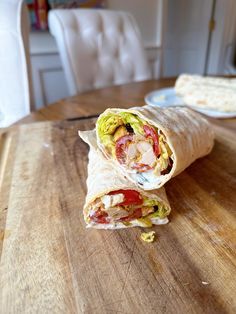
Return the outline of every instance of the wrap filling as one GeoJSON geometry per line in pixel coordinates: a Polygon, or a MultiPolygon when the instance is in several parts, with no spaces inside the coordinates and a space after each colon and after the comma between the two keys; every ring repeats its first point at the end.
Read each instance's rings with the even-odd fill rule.
{"type": "Polygon", "coordinates": [[[169,209],[162,203],[155,199],[151,199],[146,196],[135,190],[128,189],[126,190],[117,190],[111,192],[106,195],[99,197],[92,203],[87,213],[86,218],[86,222],[89,224],[111,224],[122,223],[127,226],[132,225],[132,222],[137,221],[141,225],[145,227],[151,227],[153,222],[157,219],[163,219],[169,214],[169,209]]]}
{"type": "Polygon", "coordinates": [[[167,174],[171,171],[173,163],[173,155],[171,150],[166,141],[165,136],[162,131],[152,125],[151,125],[133,113],[123,112],[118,113],[110,113],[104,116],[101,116],[98,121],[98,136],[108,155],[115,159],[129,170],[139,174],[143,174],[147,181],[151,179],[146,176],[149,173],[159,176],[167,174]]]}

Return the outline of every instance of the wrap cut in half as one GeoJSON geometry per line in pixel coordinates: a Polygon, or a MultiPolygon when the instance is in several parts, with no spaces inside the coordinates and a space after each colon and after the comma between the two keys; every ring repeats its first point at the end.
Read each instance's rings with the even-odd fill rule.
{"type": "Polygon", "coordinates": [[[114,166],[119,167],[120,171],[139,187],[145,190],[150,190],[159,188],[165,184],[171,177],[175,176],[181,172],[198,158],[202,157],[210,152],[214,143],[214,134],[209,122],[199,114],[190,109],[181,107],[161,108],[149,106],[126,109],[108,109],[99,116],[96,125],[97,142],[100,149],[106,157],[108,159],[113,162],[114,166]]]}
{"type": "Polygon", "coordinates": [[[143,191],[118,172],[111,162],[106,160],[96,145],[96,135],[94,131],[79,131],[80,137],[90,146],[88,167],[87,188],[87,194],[83,211],[84,215],[84,219],[88,227],[92,227],[100,229],[117,229],[137,226],[144,227],[150,227],[154,225],[164,224],[168,223],[168,216],[171,210],[164,188],[158,190],[148,191],[143,191]]]}

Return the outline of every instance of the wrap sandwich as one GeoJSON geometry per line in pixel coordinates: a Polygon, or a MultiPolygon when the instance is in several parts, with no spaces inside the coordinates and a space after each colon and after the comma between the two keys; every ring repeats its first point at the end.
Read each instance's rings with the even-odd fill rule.
{"type": "Polygon", "coordinates": [[[89,144],[90,148],[89,155],[88,169],[87,186],[87,194],[84,207],[84,217],[87,227],[92,227],[102,229],[117,229],[137,226],[144,227],[150,227],[153,225],[165,224],[169,221],[167,217],[171,209],[164,188],[157,190],[150,191],[145,191],[139,188],[119,173],[110,161],[106,160],[96,145],[96,134],[92,131],[80,131],[79,134],[82,139],[89,144]]]}
{"type": "Polygon", "coordinates": [[[202,109],[206,109],[215,110],[223,112],[236,112],[236,78],[205,77],[198,75],[181,74],[178,78],[175,84],[175,90],[177,95],[181,97],[186,105],[202,109]]]}
{"type": "Polygon", "coordinates": [[[170,178],[178,174],[191,164],[195,160],[209,153],[213,147],[214,139],[214,134],[210,125],[200,114],[196,113],[190,109],[181,107],[169,108],[160,108],[152,106],[146,106],[127,109],[108,109],[99,116],[96,125],[97,142],[100,149],[107,158],[112,161],[115,167],[119,167],[120,171],[139,187],[145,190],[150,190],[159,188],[165,184],[170,178]]]}

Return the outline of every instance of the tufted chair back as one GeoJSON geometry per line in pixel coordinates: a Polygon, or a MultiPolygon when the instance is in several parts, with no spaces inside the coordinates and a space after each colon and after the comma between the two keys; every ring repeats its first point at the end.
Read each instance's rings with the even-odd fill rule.
{"type": "Polygon", "coordinates": [[[49,25],[50,31],[56,39],[64,69],[67,80],[70,93],[72,95],[83,91],[95,89],[107,86],[121,84],[134,81],[146,80],[151,78],[151,72],[146,57],[139,30],[134,19],[130,14],[125,12],[96,9],[59,9],[55,10],[51,10],[49,16],[49,25]]]}
{"type": "Polygon", "coordinates": [[[32,105],[32,91],[30,65],[29,46],[29,25],[27,8],[23,0],[0,0],[0,127],[4,127],[8,126],[29,113],[32,105]]]}

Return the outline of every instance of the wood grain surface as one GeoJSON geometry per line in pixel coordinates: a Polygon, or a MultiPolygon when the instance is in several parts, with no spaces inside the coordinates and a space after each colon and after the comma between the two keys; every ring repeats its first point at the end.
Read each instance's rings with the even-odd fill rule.
{"type": "Polygon", "coordinates": [[[1,255],[0,274],[0,285],[1,289],[0,306],[1,313],[152,313],[236,313],[236,217],[235,213],[236,195],[235,183],[236,165],[235,159],[236,153],[235,130],[215,123],[216,139],[214,149],[210,155],[195,162],[188,169],[165,185],[172,209],[170,224],[151,228],[156,231],[157,239],[154,243],[148,244],[140,240],[141,228],[135,228],[112,231],[86,229],[82,215],[82,208],[86,192],[85,180],[87,175],[87,145],[80,140],[77,135],[78,129],[85,130],[94,126],[94,119],[83,119],[79,121],[67,122],[42,122],[17,126],[1,134],[0,149],[0,206],[1,214],[0,227],[1,231],[0,248],[1,255]]]}
{"type": "Polygon", "coordinates": [[[144,96],[148,93],[157,89],[173,86],[176,78],[167,78],[167,79],[143,81],[108,87],[103,88],[82,93],[56,102],[48,106],[42,108],[36,112],[33,112],[28,116],[19,121],[17,124],[28,123],[36,121],[55,120],[61,120],[69,118],[74,118],[95,115],[99,114],[109,107],[117,107],[128,108],[132,106],[145,105],[144,96]]]}
{"type": "MultiPolygon", "coordinates": [[[[155,90],[173,86],[175,82],[176,78],[163,78],[158,80],[151,80],[131,83],[99,89],[86,92],[64,99],[60,100],[37,111],[32,113],[19,121],[15,124],[18,125],[41,121],[75,119],[84,118],[100,114],[106,109],[115,107],[124,108],[129,108],[132,106],[141,106],[145,105],[144,96],[155,90]]],[[[214,124],[218,124],[236,130],[236,119],[232,118],[233,119],[210,119],[214,124]]]]}

